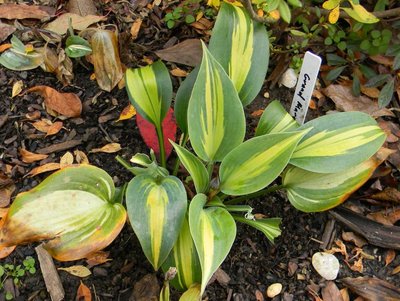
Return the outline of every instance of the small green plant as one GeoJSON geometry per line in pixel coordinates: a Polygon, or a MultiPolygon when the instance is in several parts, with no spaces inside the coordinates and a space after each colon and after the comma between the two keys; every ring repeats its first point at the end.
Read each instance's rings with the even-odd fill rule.
{"type": "MultiPolygon", "coordinates": [[[[21,282],[22,278],[27,274],[25,273],[35,274],[36,272],[35,264],[35,260],[32,256],[28,256],[23,260],[22,264],[17,265],[11,264],[6,264],[0,265],[0,290],[3,289],[4,282],[9,278],[13,279],[14,284],[18,286],[21,282]]],[[[5,292],[5,296],[6,300],[12,300],[13,296],[11,292],[5,292]]]]}
{"type": "Polygon", "coordinates": [[[200,12],[212,18],[213,14],[213,9],[203,9],[200,4],[202,0],[184,0],[180,5],[176,7],[165,15],[164,19],[168,28],[171,29],[175,27],[178,23],[183,21],[187,24],[190,24],[196,21],[196,17],[200,12]]]}
{"type": "Polygon", "coordinates": [[[201,299],[209,280],[228,254],[236,237],[237,222],[248,225],[262,232],[272,242],[280,233],[280,217],[259,217],[246,202],[255,197],[263,197],[276,190],[285,190],[290,203],[299,210],[309,212],[328,210],[340,204],[366,181],[381,161],[374,156],[385,140],[385,135],[371,116],[360,112],[339,113],[320,117],[300,126],[276,100],[269,104],[261,117],[254,136],[245,141],[246,125],[244,107],[252,102],[259,92],[266,76],[269,58],[269,40],[265,27],[253,21],[244,9],[224,2],[219,12],[209,45],[202,44],[203,54],[201,64],[194,69],[178,89],[174,104],[175,117],[182,134],[180,142],[166,141],[165,120],[171,110],[173,87],[167,67],[160,61],[145,67],[127,70],[125,79],[128,95],[139,116],[152,125],[158,145],[149,154],[135,154],[128,162],[121,158],[116,159],[133,174],[132,179],[120,188],[115,188],[112,178],[103,170],[89,165],[65,168],[51,175],[31,191],[18,195],[11,206],[0,233],[0,246],[14,245],[40,240],[49,240],[44,246],[53,257],[63,261],[79,259],[110,244],[124,226],[127,216],[147,258],[156,271],[161,268],[165,273],[172,267],[176,268],[176,278],[165,280],[161,300],[168,301],[169,284],[183,292],[181,301],[196,301],[201,299]],[[176,155],[175,162],[168,160],[167,146],[172,145],[176,155]],[[126,203],[126,210],[122,203],[124,198],[126,203]]]}

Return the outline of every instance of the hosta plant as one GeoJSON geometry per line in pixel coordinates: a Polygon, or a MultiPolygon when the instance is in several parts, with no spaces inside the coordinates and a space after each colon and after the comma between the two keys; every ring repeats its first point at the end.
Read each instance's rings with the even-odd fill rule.
{"type": "Polygon", "coordinates": [[[125,188],[115,189],[111,178],[99,168],[85,165],[66,168],[50,176],[33,190],[19,195],[12,205],[0,234],[0,245],[7,246],[46,239],[45,247],[58,260],[72,260],[81,258],[108,245],[120,231],[127,215],[146,256],[156,271],[161,267],[166,273],[172,266],[178,271],[170,283],[166,280],[160,298],[168,301],[170,284],[183,292],[181,300],[200,300],[210,278],[228,254],[235,239],[237,223],[243,223],[262,231],[271,242],[280,234],[280,218],[256,218],[246,200],[279,189],[285,190],[292,205],[301,211],[312,212],[327,210],[342,203],[348,196],[365,182],[380,162],[374,155],[385,141],[385,135],[371,116],[358,112],[338,113],[318,118],[303,125],[298,125],[276,100],[265,109],[253,137],[245,140],[246,125],[243,106],[250,104],[260,90],[267,71],[268,59],[268,37],[264,27],[253,22],[242,8],[223,2],[208,48],[203,44],[203,60],[185,80],[177,92],[174,104],[175,117],[182,133],[179,143],[166,139],[165,120],[171,111],[172,83],[166,66],[161,62],[140,68],[127,70],[125,78],[129,97],[140,116],[153,127],[158,142],[150,154],[137,154],[130,159],[132,165],[121,158],[117,158],[134,176],[125,188]],[[165,147],[171,144],[176,152],[169,159],[165,147]],[[125,198],[127,211],[120,203],[125,198]]]}

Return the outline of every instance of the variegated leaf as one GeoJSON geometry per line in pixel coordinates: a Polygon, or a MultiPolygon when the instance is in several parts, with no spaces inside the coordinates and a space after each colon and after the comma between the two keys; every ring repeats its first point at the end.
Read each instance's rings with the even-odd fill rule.
{"type": "Polygon", "coordinates": [[[202,162],[194,155],[184,148],[175,143],[170,141],[175,149],[180,160],[191,176],[193,180],[197,193],[204,193],[207,191],[209,182],[209,176],[206,168],[202,162]]]}
{"type": "Polygon", "coordinates": [[[186,217],[181,228],[178,238],[171,252],[162,266],[164,273],[171,267],[176,267],[177,273],[174,279],[170,282],[172,286],[181,291],[186,291],[192,284],[201,282],[201,268],[195,245],[190,232],[188,220],[186,217]]]}
{"type": "Polygon", "coordinates": [[[236,235],[236,225],[234,219],[227,210],[220,207],[213,207],[203,208],[207,201],[207,196],[203,194],[197,194],[190,203],[189,212],[189,221],[190,231],[192,235],[200,261],[202,273],[201,287],[201,291],[200,295],[202,295],[209,280],[213,274],[218,268],[230,251],[236,235]]]}
{"type": "Polygon", "coordinates": [[[237,215],[233,215],[234,219],[237,221],[247,224],[264,233],[264,234],[268,239],[271,243],[274,243],[274,239],[279,236],[281,235],[280,225],[282,219],[280,218],[274,218],[252,219],[248,219],[244,217],[237,215]]]}
{"type": "Polygon", "coordinates": [[[220,188],[223,193],[231,195],[243,195],[258,191],[270,184],[281,173],[288,163],[293,152],[300,139],[308,132],[302,131],[300,132],[292,132],[262,135],[251,139],[245,142],[234,149],[225,157],[221,164],[219,172],[220,180],[220,188]]]}
{"type": "Polygon", "coordinates": [[[194,284],[180,297],[179,301],[197,301],[201,300],[201,285],[199,284],[194,284]]]}
{"type": "Polygon", "coordinates": [[[84,165],[77,167],[67,167],[53,174],[32,190],[19,194],[13,203],[6,218],[5,224],[0,233],[0,245],[12,245],[29,243],[34,241],[49,240],[44,246],[53,257],[61,261],[75,260],[86,257],[90,253],[100,250],[109,245],[120,232],[126,220],[126,212],[122,204],[114,203],[115,189],[111,177],[104,171],[96,167],[88,165],[84,165]]]}
{"type": "Polygon", "coordinates": [[[212,34],[209,47],[210,51],[215,58],[223,67],[233,82],[241,100],[244,105],[250,104],[260,91],[266,75],[269,61],[269,40],[267,32],[264,25],[258,22],[254,22],[243,7],[235,6],[225,1],[221,6],[212,34]]]}
{"type": "Polygon", "coordinates": [[[207,49],[203,43],[203,56],[199,71],[189,103],[188,112],[188,128],[192,146],[197,155],[203,160],[208,162],[221,161],[228,152],[243,141],[245,130],[245,120],[243,108],[237,93],[232,83],[219,63],[215,60],[207,49]]]}
{"type": "Polygon", "coordinates": [[[172,85],[168,70],[162,62],[159,61],[149,66],[135,69],[128,69],[126,72],[126,86],[129,98],[135,108],[143,118],[152,123],[159,129],[162,121],[166,115],[171,103],[172,95],[172,85]]]}
{"type": "Polygon", "coordinates": [[[382,161],[373,157],[360,164],[347,170],[336,173],[323,173],[325,174],[311,172],[291,165],[285,172],[283,178],[283,184],[287,192],[289,200],[293,206],[299,210],[306,212],[314,212],[328,210],[344,202],[348,197],[368,180],[376,168],[382,161]]]}
{"type": "Polygon", "coordinates": [[[126,192],[126,201],[129,219],[133,229],[139,240],[145,255],[153,266],[156,271],[165,260],[173,247],[178,237],[187,209],[187,200],[185,188],[182,183],[178,178],[171,176],[156,178],[145,174],[134,177],[129,183],[126,192]]]}
{"type": "Polygon", "coordinates": [[[269,104],[264,111],[259,121],[256,131],[255,135],[258,136],[273,133],[293,131],[297,129],[299,125],[287,111],[283,107],[278,100],[275,100],[269,104]]]}
{"type": "Polygon", "coordinates": [[[379,127],[374,119],[365,113],[357,112],[342,112],[323,116],[308,122],[298,129],[312,129],[302,140],[297,146],[290,161],[290,163],[300,168],[319,173],[332,173],[342,171],[357,165],[366,160],[376,153],[384,142],[386,137],[383,131],[379,127]]]}

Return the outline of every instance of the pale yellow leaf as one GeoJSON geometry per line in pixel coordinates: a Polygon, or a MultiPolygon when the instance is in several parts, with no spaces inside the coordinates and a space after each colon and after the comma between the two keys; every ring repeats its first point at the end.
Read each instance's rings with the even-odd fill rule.
{"type": "Polygon", "coordinates": [[[117,121],[120,121],[129,119],[136,115],[136,111],[132,104],[130,104],[124,108],[121,113],[117,121]]]}
{"type": "Polygon", "coordinates": [[[106,17],[102,16],[88,15],[83,17],[79,15],[71,13],[66,13],[61,15],[53,21],[49,23],[45,26],[45,29],[52,31],[61,35],[65,34],[67,32],[69,25],[69,21],[71,18],[73,29],[81,31],[88,27],[92,24],[102,21],[106,20],[106,17]]]}
{"type": "Polygon", "coordinates": [[[74,158],[71,152],[67,152],[61,157],[60,162],[60,168],[63,168],[69,165],[73,164],[74,158]]]}
{"type": "Polygon", "coordinates": [[[27,175],[27,176],[32,177],[45,172],[52,171],[56,170],[61,168],[59,163],[49,163],[35,168],[30,171],[27,175]]]}
{"type": "Polygon", "coordinates": [[[121,147],[119,143],[110,143],[100,148],[96,148],[91,150],[92,153],[104,152],[105,153],[114,153],[119,151],[120,149],[121,151],[121,147]]]}
{"type": "Polygon", "coordinates": [[[79,164],[89,164],[89,161],[86,155],[83,151],[77,150],[75,150],[74,153],[76,162],[79,164]]]}
{"type": "Polygon", "coordinates": [[[12,88],[12,95],[11,97],[13,98],[19,94],[22,90],[23,86],[23,81],[21,80],[16,82],[15,82],[12,88]]]}
{"type": "Polygon", "coordinates": [[[133,40],[135,40],[138,36],[139,31],[142,23],[142,19],[138,18],[132,25],[130,31],[132,39],[133,40]]]}
{"type": "Polygon", "coordinates": [[[91,275],[91,271],[87,268],[81,265],[75,265],[73,266],[72,266],[64,268],[58,268],[58,270],[62,270],[67,272],[72,275],[75,276],[83,278],[88,276],[91,275]]]}
{"type": "Polygon", "coordinates": [[[188,72],[179,68],[175,68],[170,71],[170,72],[173,76],[180,77],[186,77],[188,74],[188,72]]]}

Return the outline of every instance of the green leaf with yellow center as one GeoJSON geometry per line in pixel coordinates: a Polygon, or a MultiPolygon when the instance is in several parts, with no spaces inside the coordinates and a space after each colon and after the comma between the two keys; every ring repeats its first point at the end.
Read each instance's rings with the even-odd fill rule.
{"type": "Polygon", "coordinates": [[[213,274],[218,268],[230,251],[236,235],[236,225],[234,220],[230,213],[227,210],[220,207],[211,207],[203,208],[207,201],[207,196],[203,194],[197,194],[190,203],[189,210],[189,224],[191,233],[198,253],[202,271],[201,290],[200,296],[202,295],[209,280],[213,274]]]}
{"type": "Polygon", "coordinates": [[[171,252],[162,266],[163,271],[167,272],[170,267],[176,267],[177,271],[175,278],[170,281],[171,285],[180,291],[184,291],[194,284],[201,282],[201,268],[195,245],[191,235],[187,216],[186,215],[177,240],[171,252]]]}
{"type": "Polygon", "coordinates": [[[77,167],[67,167],[53,174],[32,190],[19,194],[11,206],[3,227],[0,231],[0,246],[24,244],[44,240],[49,240],[44,246],[51,255],[58,260],[63,261],[77,260],[85,257],[90,253],[100,250],[109,245],[120,232],[126,221],[126,212],[122,204],[114,203],[115,193],[115,188],[111,178],[104,170],[88,165],[82,165],[77,167]]]}
{"type": "Polygon", "coordinates": [[[231,151],[223,160],[219,171],[220,183],[220,188],[223,193],[230,195],[243,195],[255,192],[265,187],[278,177],[287,165],[296,146],[307,131],[293,132],[270,134],[259,136],[248,140],[231,151]]]}
{"type": "Polygon", "coordinates": [[[366,182],[370,177],[375,169],[382,161],[373,157],[356,166],[341,172],[335,173],[315,173],[291,165],[285,172],[283,178],[283,184],[287,192],[289,200],[296,209],[306,212],[314,212],[327,210],[337,206],[346,200],[349,196],[366,182]]]}
{"type": "Polygon", "coordinates": [[[145,255],[156,271],[165,260],[173,247],[178,237],[185,215],[187,208],[187,201],[186,192],[182,183],[178,178],[171,176],[157,178],[144,174],[135,177],[129,182],[126,193],[126,201],[129,219],[132,227],[139,240],[145,255]]]}
{"type": "Polygon", "coordinates": [[[133,69],[127,69],[125,81],[126,81],[126,87],[130,101],[142,117],[153,124],[160,129],[162,121],[166,115],[171,103],[172,97],[172,85],[168,70],[162,62],[158,61],[149,66],[133,69]]]}
{"type": "Polygon", "coordinates": [[[245,120],[243,108],[237,93],[231,81],[222,67],[212,56],[203,43],[203,56],[198,75],[195,82],[189,103],[188,110],[188,128],[191,144],[197,155],[204,161],[210,162],[221,161],[229,151],[243,141],[245,133],[245,120]]]}
{"type": "Polygon", "coordinates": [[[365,113],[357,112],[345,112],[322,116],[309,122],[299,128],[299,130],[312,128],[297,146],[290,161],[291,164],[303,169],[319,173],[333,173],[342,171],[357,165],[366,160],[376,153],[384,142],[386,137],[383,131],[379,127],[374,119],[365,113]]]}
{"type": "Polygon", "coordinates": [[[212,34],[210,41],[209,50],[215,58],[223,67],[228,74],[239,94],[239,97],[244,105],[251,103],[260,91],[266,75],[269,61],[269,40],[267,32],[263,24],[253,21],[244,8],[233,5],[225,1],[221,6],[212,34]]]}
{"type": "Polygon", "coordinates": [[[283,107],[278,100],[274,100],[267,106],[262,115],[257,126],[255,135],[258,136],[266,134],[284,132],[293,131],[297,129],[299,125],[287,111],[283,107]]]}

